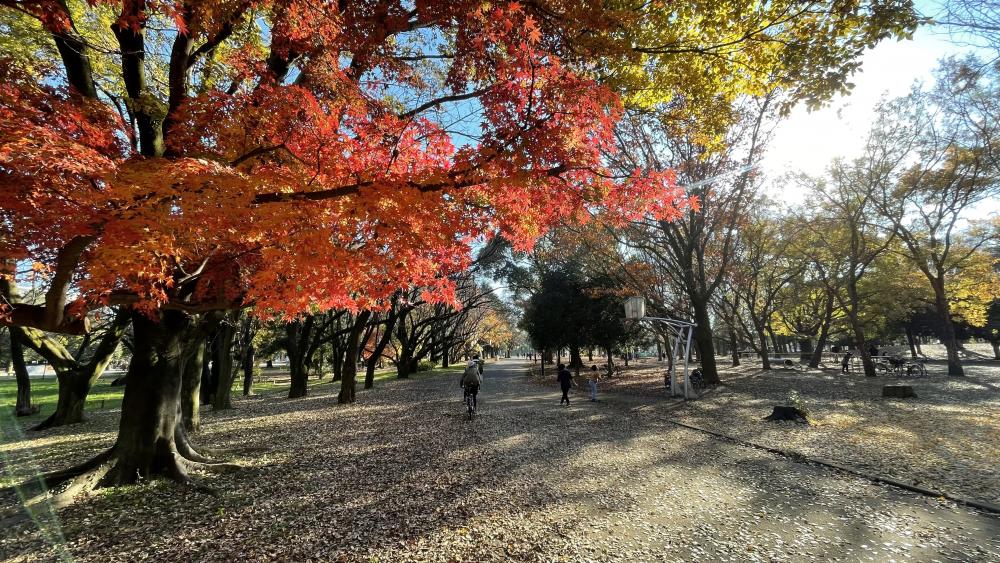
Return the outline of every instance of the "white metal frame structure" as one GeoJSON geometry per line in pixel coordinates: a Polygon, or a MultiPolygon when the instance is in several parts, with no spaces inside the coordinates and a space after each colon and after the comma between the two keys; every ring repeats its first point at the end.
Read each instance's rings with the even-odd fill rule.
{"type": "Polygon", "coordinates": [[[682,341],[684,345],[684,354],[682,358],[684,374],[683,395],[686,400],[691,398],[691,388],[689,376],[689,361],[693,331],[696,326],[693,322],[664,317],[649,317],[645,315],[645,300],[641,297],[632,297],[625,301],[626,319],[652,322],[666,326],[673,335],[674,339],[672,362],[670,370],[670,396],[680,396],[676,374],[676,370],[682,341]]]}

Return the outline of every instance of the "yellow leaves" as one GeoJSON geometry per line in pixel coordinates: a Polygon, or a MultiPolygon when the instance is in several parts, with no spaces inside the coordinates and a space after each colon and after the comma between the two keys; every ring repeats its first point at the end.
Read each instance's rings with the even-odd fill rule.
{"type": "Polygon", "coordinates": [[[987,253],[976,251],[946,283],[946,290],[953,318],[962,320],[975,328],[986,326],[988,310],[993,300],[1000,299],[1000,276],[994,268],[999,261],[987,253]]]}

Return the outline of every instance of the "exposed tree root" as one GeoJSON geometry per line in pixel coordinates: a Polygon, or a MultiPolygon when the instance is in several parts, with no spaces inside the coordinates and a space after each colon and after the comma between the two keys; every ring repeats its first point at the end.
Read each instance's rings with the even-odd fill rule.
{"type": "Polygon", "coordinates": [[[55,413],[54,413],[48,417],[38,424],[31,428],[32,431],[40,431],[48,429],[52,427],[54,423],[55,417],[55,413]]]}
{"type": "Polygon", "coordinates": [[[159,477],[204,494],[217,496],[217,491],[210,487],[195,482],[188,474],[192,471],[226,473],[244,469],[241,465],[207,458],[192,447],[185,434],[180,433],[173,447],[157,456],[148,466],[140,466],[135,461],[122,456],[117,446],[112,447],[85,462],[73,467],[32,478],[19,485],[2,492],[14,494],[20,501],[21,506],[16,509],[0,514],[0,524],[7,526],[30,520],[34,509],[41,503],[49,503],[53,509],[60,509],[70,504],[83,495],[105,488],[142,483],[151,478],[159,477]]]}

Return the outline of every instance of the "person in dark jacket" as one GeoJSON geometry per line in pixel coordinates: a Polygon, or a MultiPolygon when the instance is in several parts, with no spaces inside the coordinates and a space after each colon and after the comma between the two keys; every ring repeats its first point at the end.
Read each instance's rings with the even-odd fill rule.
{"type": "Polygon", "coordinates": [[[851,360],[853,357],[853,353],[849,350],[847,350],[844,355],[842,361],[842,373],[850,373],[850,368],[851,360]]]}
{"type": "Polygon", "coordinates": [[[566,365],[560,363],[558,366],[557,379],[560,384],[562,392],[562,397],[560,401],[561,406],[564,401],[567,406],[569,405],[569,400],[568,393],[571,387],[575,385],[572,374],[565,366],[566,365]]]}

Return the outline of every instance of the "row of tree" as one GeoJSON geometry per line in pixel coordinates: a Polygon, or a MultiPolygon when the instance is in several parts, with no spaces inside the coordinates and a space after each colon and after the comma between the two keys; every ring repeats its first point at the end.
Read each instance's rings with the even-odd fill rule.
{"type": "MultiPolygon", "coordinates": [[[[846,344],[858,352],[868,375],[876,373],[868,349],[874,344],[932,334],[947,348],[949,374],[962,375],[960,336],[979,336],[1000,343],[998,319],[1000,218],[977,216],[978,207],[1000,198],[1000,66],[971,57],[943,61],[934,84],[915,87],[908,96],[883,102],[858,158],[833,161],[823,177],[792,174],[775,180],[757,172],[771,130],[780,120],[780,92],[738,100],[731,108],[736,117],[718,149],[709,150],[702,139],[679,130],[659,112],[632,112],[619,126],[619,142],[628,149],[607,155],[620,170],[644,167],[673,170],[699,204],[672,222],[646,217],[623,224],[596,221],[583,227],[567,225],[568,234],[550,237],[554,248],[542,248],[535,258],[553,268],[552,254],[584,275],[578,286],[620,287],[618,294],[644,295],[654,314],[694,319],[698,355],[707,380],[717,381],[716,351],[721,341],[738,364],[740,350],[753,349],[767,369],[779,337],[793,337],[811,365],[816,366],[830,343],[846,344]],[[790,207],[768,198],[769,181],[803,194],[803,203],[790,207]]],[[[532,325],[539,306],[565,290],[542,283],[526,307],[532,325]]],[[[551,322],[567,314],[549,305],[551,322]]],[[[583,339],[589,320],[573,327],[583,339]]]]}

